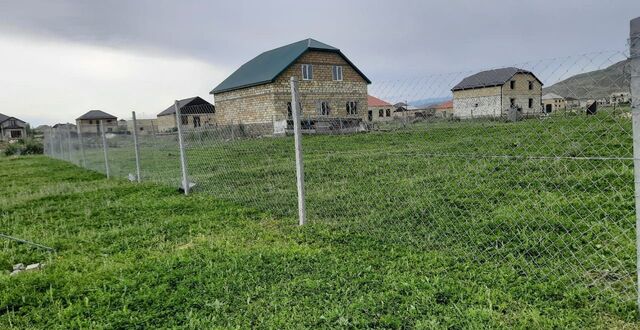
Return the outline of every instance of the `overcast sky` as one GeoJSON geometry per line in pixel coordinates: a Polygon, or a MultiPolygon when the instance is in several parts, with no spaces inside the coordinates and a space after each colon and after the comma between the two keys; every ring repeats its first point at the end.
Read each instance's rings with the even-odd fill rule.
{"type": "Polygon", "coordinates": [[[472,1],[378,1],[374,0],[338,1],[175,1],[112,1],[0,0],[0,101],[3,106],[0,112],[27,120],[33,125],[71,121],[89,109],[100,109],[124,118],[129,117],[131,110],[150,118],[171,104],[174,99],[200,95],[213,103],[213,97],[207,93],[244,62],[264,51],[310,37],[340,48],[373,82],[425,77],[435,74],[465,71],[602,51],[621,51],[626,48],[629,20],[640,15],[640,0],[472,1]]]}

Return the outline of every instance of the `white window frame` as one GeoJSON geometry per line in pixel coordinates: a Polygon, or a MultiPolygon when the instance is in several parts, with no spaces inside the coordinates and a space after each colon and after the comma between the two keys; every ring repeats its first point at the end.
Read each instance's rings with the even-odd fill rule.
{"type": "Polygon", "coordinates": [[[301,65],[302,75],[302,80],[308,81],[313,79],[313,65],[311,64],[303,64],[301,65]]]}
{"type": "Polygon", "coordinates": [[[339,65],[334,65],[332,71],[333,80],[336,81],[343,81],[343,67],[339,65]]]}

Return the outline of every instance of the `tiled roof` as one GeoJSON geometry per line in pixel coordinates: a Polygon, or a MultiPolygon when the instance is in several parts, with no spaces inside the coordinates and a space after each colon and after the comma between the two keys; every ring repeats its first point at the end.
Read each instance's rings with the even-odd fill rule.
{"type": "Polygon", "coordinates": [[[368,96],[368,106],[373,107],[382,107],[391,106],[391,104],[387,102],[373,96],[369,95],[368,96]]]}

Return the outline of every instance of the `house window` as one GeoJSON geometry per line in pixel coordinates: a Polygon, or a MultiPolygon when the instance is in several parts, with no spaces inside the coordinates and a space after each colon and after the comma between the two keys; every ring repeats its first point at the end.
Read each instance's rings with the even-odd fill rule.
{"type": "Polygon", "coordinates": [[[140,127],[139,129],[140,131],[144,131],[144,127],[140,127]]]}
{"type": "Polygon", "coordinates": [[[350,101],[346,103],[346,109],[347,115],[356,115],[357,113],[357,102],[353,101],[350,101]]]}
{"type": "Polygon", "coordinates": [[[109,119],[108,118],[107,123],[111,123],[113,121],[109,119]]]}
{"type": "Polygon", "coordinates": [[[312,80],[313,78],[313,66],[310,64],[302,64],[302,79],[305,80],[312,80]]]}
{"type": "Polygon", "coordinates": [[[188,117],[186,116],[181,116],[181,124],[184,125],[188,125],[188,117]]]}
{"type": "Polygon", "coordinates": [[[383,109],[379,109],[379,117],[384,117],[384,110],[383,109]]]}
{"type": "Polygon", "coordinates": [[[319,111],[320,115],[325,116],[331,115],[330,114],[330,107],[328,102],[324,101],[322,101],[321,103],[320,101],[320,106],[319,111]]]}
{"type": "Polygon", "coordinates": [[[287,118],[292,118],[292,107],[291,102],[287,102],[287,118]]]}
{"type": "Polygon", "coordinates": [[[193,124],[194,128],[201,127],[201,123],[200,118],[199,116],[193,116],[193,124]]]}
{"type": "Polygon", "coordinates": [[[389,117],[391,116],[391,112],[390,109],[386,109],[386,116],[389,117]]]}
{"type": "Polygon", "coordinates": [[[10,134],[11,138],[15,139],[23,137],[22,136],[22,132],[17,130],[12,130],[10,134]]]}
{"type": "Polygon", "coordinates": [[[510,82],[510,89],[515,89],[515,83],[517,83],[513,80],[511,81],[510,82]]]}
{"type": "Polygon", "coordinates": [[[338,66],[336,65],[334,66],[333,67],[333,80],[336,81],[342,81],[343,79],[343,70],[342,66],[338,66]]]}
{"type": "Polygon", "coordinates": [[[89,124],[93,124],[93,121],[91,120],[89,120],[89,124]]]}
{"type": "Polygon", "coordinates": [[[533,98],[529,98],[528,101],[528,107],[530,110],[533,106],[533,98]]]}
{"type": "Polygon", "coordinates": [[[533,81],[529,81],[528,84],[528,88],[529,90],[533,90],[533,81]]]}
{"type": "Polygon", "coordinates": [[[510,98],[510,106],[513,107],[516,105],[516,99],[514,98],[510,98]]]}

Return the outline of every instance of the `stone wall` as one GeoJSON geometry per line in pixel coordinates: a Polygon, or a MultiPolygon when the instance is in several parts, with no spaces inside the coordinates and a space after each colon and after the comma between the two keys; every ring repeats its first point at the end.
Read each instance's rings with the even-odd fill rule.
{"type": "Polygon", "coordinates": [[[460,118],[496,117],[501,116],[501,103],[500,96],[502,87],[496,86],[495,87],[481,88],[456,91],[453,92],[453,106],[454,116],[460,118]]]}
{"type": "MultiPolygon", "coordinates": [[[[186,117],[186,123],[183,122],[183,127],[188,128],[194,128],[194,117],[200,117],[200,127],[215,126],[216,124],[216,118],[215,114],[209,113],[205,113],[203,114],[190,114],[181,116],[184,118],[186,117]]],[[[156,121],[158,132],[168,132],[173,131],[177,129],[176,122],[176,118],[175,114],[170,114],[168,115],[158,116],[156,121]]]]}
{"type": "Polygon", "coordinates": [[[522,108],[523,114],[542,114],[542,86],[532,74],[524,74],[516,74],[511,80],[515,81],[515,89],[510,89],[510,82],[507,82],[502,89],[502,109],[506,110],[510,108],[510,99],[514,97],[516,105],[522,108]],[[533,85],[533,90],[528,88],[530,80],[533,85]],[[532,99],[532,107],[529,109],[529,99],[532,99]]]}
{"type": "MultiPolygon", "coordinates": [[[[95,134],[100,132],[100,119],[96,120],[76,120],[76,124],[80,129],[81,133],[91,133],[95,134]]],[[[105,132],[116,132],[118,129],[118,123],[116,119],[104,119],[104,126],[105,132]]]]}

